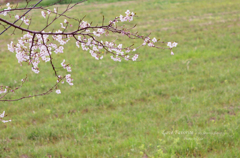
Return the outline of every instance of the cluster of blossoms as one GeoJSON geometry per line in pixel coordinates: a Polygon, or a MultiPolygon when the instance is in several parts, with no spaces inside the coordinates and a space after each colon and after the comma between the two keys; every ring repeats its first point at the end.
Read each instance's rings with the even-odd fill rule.
{"type": "Polygon", "coordinates": [[[3,90],[0,90],[0,94],[2,94],[7,92],[7,89],[3,90]]]}
{"type": "Polygon", "coordinates": [[[136,61],[138,57],[138,55],[136,53],[135,56],[131,59],[134,61],[136,61]]]}
{"type": "MultiPolygon", "coordinates": [[[[13,88],[11,88],[7,86],[0,86],[0,95],[2,94],[4,95],[0,96],[0,98],[0,99],[4,97],[7,93],[12,92],[13,93],[17,90],[23,86],[21,86],[13,88]]],[[[27,79],[27,77],[23,79],[21,79],[22,85],[24,84],[24,83],[27,79]]]]}
{"type": "MultiPolygon", "coordinates": [[[[10,3],[8,3],[5,5],[9,8],[3,10],[0,14],[5,15],[3,16],[7,16],[8,12],[11,10],[10,3]]],[[[22,17],[21,19],[27,26],[28,24],[29,26],[30,20],[25,17],[22,17]]],[[[15,15],[16,20],[17,19],[20,19],[20,16],[19,15],[15,15]]]]}
{"type": "MultiPolygon", "coordinates": [[[[102,35],[108,36],[108,31],[107,31],[103,28],[98,28],[97,31],[93,31],[91,34],[91,32],[88,28],[85,32],[94,36],[96,37],[85,38],[87,37],[82,38],[81,36],[78,36],[78,41],[77,39],[76,45],[79,49],[80,45],[80,42],[83,50],[87,51],[91,54],[92,58],[93,56],[96,60],[103,59],[103,55],[101,55],[102,49],[103,49],[113,54],[111,57],[112,60],[121,62],[122,59],[120,58],[125,58],[125,60],[131,60],[129,54],[130,51],[136,51],[136,48],[131,48],[133,49],[127,48],[122,48],[122,44],[116,44],[116,43],[112,41],[113,42],[104,41],[106,42],[96,40],[96,38],[101,36],[102,35]]],[[[132,13],[128,10],[124,13],[126,13],[126,16],[121,15],[112,21],[110,21],[110,25],[113,23],[117,22],[132,21],[135,14],[135,13],[132,12],[132,13]]],[[[92,27],[91,26],[88,22],[82,21],[80,25],[80,28],[92,27]]],[[[139,57],[138,56],[136,53],[132,59],[132,61],[137,61],[135,60],[139,57]]],[[[121,34],[125,35],[129,35],[129,32],[125,32],[123,29],[121,32],[121,34]]]]}
{"type": "MultiPolygon", "coordinates": [[[[68,84],[72,86],[73,85],[72,81],[73,83],[73,79],[71,78],[71,74],[67,74],[65,77],[66,81],[68,84]]],[[[64,78],[63,76],[62,78],[59,74],[57,82],[58,84],[60,81],[61,80],[65,79],[64,78]]],[[[56,93],[59,94],[62,92],[58,89],[57,91],[56,89],[56,93]]],[[[64,82],[65,81],[60,82],[63,84],[64,82]]]]}
{"type": "MultiPolygon", "coordinates": [[[[41,14],[45,19],[48,13],[49,16],[51,13],[51,9],[50,11],[48,8],[47,13],[45,11],[41,11],[41,14]]],[[[54,9],[54,13],[57,13],[57,9],[55,7],[54,9]]]]}
{"type": "MultiPolygon", "coordinates": [[[[171,50],[172,48],[177,46],[179,44],[175,42],[172,42],[174,43],[168,42],[167,46],[170,47],[171,50]]],[[[173,51],[171,51],[171,55],[174,55],[173,51]]]]}
{"type": "MultiPolygon", "coordinates": [[[[27,62],[32,65],[32,71],[36,73],[40,73],[39,72],[38,64],[40,63],[40,59],[45,62],[49,62],[53,51],[57,54],[60,53],[63,53],[64,46],[69,40],[69,38],[65,39],[63,39],[61,35],[53,35],[52,37],[54,40],[59,42],[60,46],[51,42],[50,44],[48,39],[49,35],[44,35],[38,34],[35,36],[36,40],[34,39],[32,34],[28,33],[19,39],[17,44],[15,46],[12,41],[8,46],[9,51],[17,53],[16,54],[16,58],[18,59],[18,63],[27,62]]],[[[72,68],[67,67],[68,72],[72,68]]],[[[60,30],[55,32],[57,33],[61,32],[60,30]]],[[[44,32],[45,31],[41,32],[44,33],[44,32]]]]}
{"type": "Polygon", "coordinates": [[[142,45],[145,46],[147,43],[149,47],[154,47],[155,45],[153,44],[157,42],[157,39],[155,37],[151,40],[148,36],[147,39],[146,37],[142,45]]]}
{"type": "Polygon", "coordinates": [[[73,85],[73,82],[72,84],[73,79],[71,78],[71,74],[67,74],[66,77],[66,81],[69,85],[73,85]]]}
{"type": "Polygon", "coordinates": [[[10,3],[8,3],[5,5],[9,8],[2,10],[4,11],[0,13],[1,15],[2,13],[5,17],[8,13],[10,9],[11,11],[10,3]]]}
{"type": "Polygon", "coordinates": [[[2,114],[0,114],[0,121],[4,123],[9,122],[11,122],[11,120],[3,120],[1,119],[5,117],[5,112],[4,110],[2,114]]]}
{"type": "Polygon", "coordinates": [[[70,66],[63,63],[65,63],[65,62],[65,58],[61,64],[64,69],[67,69],[68,72],[71,72],[72,71],[70,66]]]}
{"type": "MultiPolygon", "coordinates": [[[[121,62],[122,58],[128,61],[129,60],[136,61],[139,55],[137,53],[131,58],[129,53],[136,51],[136,48],[129,48],[131,47],[123,48],[123,44],[117,44],[113,41],[105,41],[105,42],[97,40],[101,35],[107,36],[109,33],[109,29],[105,27],[91,27],[91,24],[85,21],[81,21],[79,25],[79,31],[83,32],[75,38],[75,34],[64,35],[64,32],[61,30],[56,31],[52,36],[51,34],[52,40],[49,39],[51,32],[48,34],[43,31],[35,34],[29,33],[26,34],[18,40],[18,43],[14,46],[12,41],[8,46],[9,51],[15,52],[19,63],[26,62],[32,65],[32,72],[39,73],[38,65],[40,62],[40,60],[47,62],[51,61],[52,52],[59,53],[63,53],[64,47],[63,47],[70,39],[70,37],[74,37],[76,40],[76,45],[79,49],[81,45],[82,50],[87,51],[92,55],[96,60],[103,59],[102,52],[106,51],[112,53],[111,59],[115,61],[121,62]],[[60,45],[58,45],[50,41],[56,41],[60,45]]],[[[111,23],[107,26],[114,30],[112,32],[116,31],[116,27],[112,27],[112,23],[129,21],[129,22],[133,20],[135,13],[131,13],[128,9],[125,16],[121,15],[110,22],[111,23]]],[[[145,37],[142,46],[155,47],[155,44],[158,40],[155,38],[145,37]]],[[[65,59],[60,65],[69,72],[73,71],[69,65],[70,64],[65,64],[65,59]]],[[[65,19],[63,23],[60,23],[62,29],[67,29],[69,22],[65,19]]],[[[50,10],[46,11],[41,11],[42,16],[46,19],[47,13],[49,17],[51,13],[50,10]]],[[[66,75],[66,81],[70,84],[68,85],[73,85],[71,75],[66,75]]],[[[121,34],[129,37],[133,34],[122,29],[121,34]]],[[[172,49],[172,48],[177,46],[177,43],[168,42],[168,46],[172,49]]],[[[29,24],[29,20],[26,20],[25,17],[21,19],[27,24],[25,25],[29,24]]],[[[142,38],[142,36],[135,35],[135,37],[142,38]]],[[[56,93],[61,94],[60,90],[57,90],[56,93]]],[[[57,11],[54,7],[54,13],[57,13],[57,11]]],[[[58,76],[58,82],[62,78],[58,76]]],[[[14,16],[19,19],[18,15],[14,16]]],[[[173,52],[170,53],[173,55],[173,52]]]]}
{"type": "Polygon", "coordinates": [[[18,19],[22,20],[26,25],[29,25],[30,20],[25,17],[25,16],[20,19],[20,16],[19,15],[15,15],[15,18],[18,19]]]}
{"type": "MultiPolygon", "coordinates": [[[[78,29],[71,32],[65,33],[69,26],[73,27],[66,18],[60,25],[60,30],[53,32],[43,32],[49,26],[57,19],[62,16],[64,16],[70,20],[74,18],[72,18],[62,14],[58,14],[56,7],[53,12],[50,10],[44,9],[41,12],[42,17],[48,19],[46,27],[41,31],[34,31],[26,29],[23,29],[21,25],[18,27],[12,26],[23,31],[28,32],[20,38],[15,45],[12,41],[8,46],[9,51],[16,53],[16,57],[20,66],[24,62],[28,63],[32,67],[32,71],[37,74],[40,72],[38,66],[41,61],[46,62],[50,62],[53,69],[57,78],[57,85],[61,80],[61,83],[64,83],[63,79],[66,79],[66,81],[69,85],[73,85],[73,79],[71,78],[71,74],[68,74],[63,77],[57,74],[58,72],[52,61],[53,60],[52,55],[60,53],[64,53],[64,45],[69,42],[70,38],[74,38],[76,41],[76,45],[78,48],[82,47],[82,50],[87,51],[97,60],[103,59],[103,53],[106,52],[112,54],[111,57],[112,60],[120,62],[124,59],[127,61],[135,61],[138,59],[139,55],[134,52],[142,46],[147,46],[152,47],[159,48],[156,43],[159,41],[155,37],[151,39],[149,36],[141,36],[136,33],[132,33],[127,29],[123,27],[119,27],[115,26],[116,23],[121,22],[131,22],[136,14],[128,10],[125,12],[125,16],[121,15],[110,21],[108,25],[96,26],[91,26],[91,24],[85,21],[81,20],[77,20],[79,23],[78,29]],[[109,32],[123,35],[132,38],[142,39],[143,41],[142,45],[134,48],[133,45],[126,47],[121,44],[116,43],[115,40],[111,41],[103,41],[98,39],[103,35],[108,36],[109,32]],[[56,15],[55,20],[48,22],[52,13],[56,15]]],[[[17,19],[22,20],[24,24],[29,25],[32,19],[28,19],[24,16],[15,15],[14,17],[17,19]]],[[[65,64],[65,58],[61,64],[62,68],[67,70],[68,73],[72,71],[70,64],[65,64]]],[[[9,3],[5,6],[9,7],[0,12],[0,14],[7,15],[9,11],[12,11],[9,3]]],[[[167,45],[171,51],[172,56],[173,55],[172,48],[177,46],[177,42],[171,43],[170,41],[167,45]]],[[[6,93],[14,90],[10,89],[1,89],[0,94],[6,93]]],[[[61,93],[61,90],[55,87],[57,95],[61,93]]],[[[0,117],[5,115],[3,113],[0,117]]],[[[25,83],[25,80],[21,81],[25,83]]],[[[51,91],[54,89],[50,89],[51,91]]]]}
{"type": "MultiPolygon", "coordinates": [[[[45,19],[47,14],[48,14],[48,15],[52,12],[49,10],[48,10],[46,15],[46,12],[42,11],[41,12],[42,15],[45,19]]],[[[54,9],[55,9],[55,8],[54,7],[54,9]]]]}
{"type": "Polygon", "coordinates": [[[174,42],[173,43],[169,42],[168,41],[167,46],[171,48],[176,47],[178,43],[174,42]]]}
{"type": "Polygon", "coordinates": [[[130,22],[133,21],[133,16],[134,18],[135,13],[132,12],[132,13],[128,10],[124,13],[126,13],[126,16],[120,15],[119,17],[121,22],[128,21],[130,22]]]}
{"type": "MultiPolygon", "coordinates": [[[[60,23],[61,27],[61,28],[66,29],[66,28],[63,23],[60,23]]],[[[68,22],[65,18],[64,23],[67,24],[68,24],[68,22]]],[[[71,23],[70,26],[72,26],[71,23]]]]}

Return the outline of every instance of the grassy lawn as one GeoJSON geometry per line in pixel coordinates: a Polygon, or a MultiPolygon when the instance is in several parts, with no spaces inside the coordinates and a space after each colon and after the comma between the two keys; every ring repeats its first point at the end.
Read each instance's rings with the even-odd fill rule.
{"type": "MultiPolygon", "coordinates": [[[[13,102],[0,102],[0,112],[5,110],[7,115],[6,119],[12,119],[12,122],[4,124],[0,122],[0,157],[19,157],[23,158],[53,156],[51,157],[114,158],[207,157],[215,158],[223,157],[228,158],[240,156],[240,91],[239,87],[240,79],[240,28],[240,0],[235,0],[138,0],[134,1],[95,4],[89,3],[79,5],[67,14],[79,18],[87,15],[85,20],[99,25],[104,14],[106,22],[123,13],[128,9],[137,13],[138,17],[131,23],[126,23],[127,27],[137,24],[136,31],[144,35],[152,32],[151,37],[156,37],[167,42],[176,40],[179,44],[174,50],[175,55],[171,56],[169,50],[161,50],[145,47],[138,50],[139,55],[139,62],[114,62],[107,53],[101,61],[94,60],[89,53],[77,48],[73,40],[64,48],[64,54],[54,55],[55,64],[59,64],[63,59],[72,64],[72,74],[74,86],[70,87],[66,84],[61,85],[62,94],[53,93],[43,97],[39,97],[13,102]]],[[[8,30],[5,34],[0,36],[0,85],[18,86],[27,73],[29,80],[23,88],[9,97],[14,98],[44,92],[56,83],[56,79],[49,63],[40,63],[40,73],[37,75],[31,72],[31,68],[25,64],[21,67],[17,62],[15,55],[7,50],[7,46],[12,40],[17,43],[17,37],[21,36],[20,32],[15,36],[10,36],[12,30],[8,30]]],[[[46,22],[37,11],[29,13],[35,18],[30,29],[36,30],[42,28],[46,22]]],[[[129,46],[132,41],[120,38],[119,42],[129,46]]],[[[67,5],[58,5],[59,10],[63,10],[67,5]]],[[[59,22],[53,28],[60,28],[59,22]]],[[[117,38],[111,35],[110,39],[117,38]]],[[[67,74],[63,70],[61,74],[67,74]]]]}

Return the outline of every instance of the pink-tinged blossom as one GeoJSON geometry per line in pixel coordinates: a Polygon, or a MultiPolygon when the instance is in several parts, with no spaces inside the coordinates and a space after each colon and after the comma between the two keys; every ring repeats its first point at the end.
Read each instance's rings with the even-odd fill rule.
{"type": "Polygon", "coordinates": [[[90,26],[90,24],[84,21],[83,20],[80,24],[81,29],[82,28],[85,28],[90,26]]]}
{"type": "Polygon", "coordinates": [[[124,18],[121,14],[119,17],[122,23],[124,20],[124,18]]]}
{"type": "Polygon", "coordinates": [[[154,44],[150,42],[151,43],[148,43],[149,48],[150,47],[154,47],[154,44]]]}
{"type": "Polygon", "coordinates": [[[109,47],[113,47],[114,45],[111,41],[109,44],[109,47]]]}
{"type": "Polygon", "coordinates": [[[172,44],[173,47],[176,47],[178,43],[174,42],[172,44]]]}
{"type": "Polygon", "coordinates": [[[70,66],[68,64],[68,67],[65,63],[65,58],[61,64],[61,65],[65,70],[66,68],[68,72],[71,72],[72,71],[70,66]]]}
{"type": "Polygon", "coordinates": [[[125,15],[129,15],[130,13],[130,11],[128,9],[125,13],[127,14],[125,15]]]}
{"type": "Polygon", "coordinates": [[[59,94],[62,92],[58,89],[57,91],[56,89],[56,93],[59,94]]]}
{"type": "Polygon", "coordinates": [[[132,61],[136,61],[138,57],[138,53],[137,55],[136,53],[132,59],[132,61]]]}
{"type": "Polygon", "coordinates": [[[171,50],[171,55],[175,55],[174,54],[171,50]]]}
{"type": "Polygon", "coordinates": [[[145,38],[144,42],[148,43],[150,40],[150,38],[148,37],[146,38],[145,38]]]}
{"type": "Polygon", "coordinates": [[[115,26],[115,22],[113,21],[109,21],[109,24],[114,24],[115,26]]]}
{"type": "Polygon", "coordinates": [[[32,71],[37,74],[40,72],[40,71],[32,67],[32,71]]]}
{"type": "Polygon", "coordinates": [[[41,11],[42,16],[45,18],[46,18],[46,13],[43,11],[41,11]]]}
{"type": "Polygon", "coordinates": [[[14,51],[13,42],[12,40],[10,44],[8,44],[8,50],[12,52],[13,54],[14,51]]]}
{"type": "Polygon", "coordinates": [[[128,19],[129,22],[133,21],[133,16],[129,16],[128,19]]]}
{"type": "Polygon", "coordinates": [[[111,58],[112,60],[121,62],[121,58],[119,58],[116,54],[116,57],[111,56],[111,58]]]}
{"type": "Polygon", "coordinates": [[[122,49],[122,44],[119,44],[118,47],[120,49],[122,49]]]}
{"type": "Polygon", "coordinates": [[[64,47],[62,46],[58,47],[60,48],[55,49],[55,53],[57,54],[58,53],[63,53],[63,51],[64,47]]]}
{"type": "MultiPolygon", "coordinates": [[[[60,43],[58,44],[64,45],[70,40],[70,36],[67,36],[67,39],[63,39],[63,36],[61,35],[54,35],[51,37],[60,43]]],[[[56,31],[56,33],[63,33],[61,32],[63,31],[60,30],[56,31]]]]}
{"type": "Polygon", "coordinates": [[[57,13],[56,7],[55,9],[54,7],[54,12],[57,13]]]}
{"type": "Polygon", "coordinates": [[[94,31],[93,32],[93,33],[95,36],[100,37],[101,35],[101,34],[94,31]]]}
{"type": "Polygon", "coordinates": [[[0,94],[6,93],[7,91],[7,89],[3,90],[5,91],[1,90],[0,89],[0,94]]]}
{"type": "Polygon", "coordinates": [[[60,23],[61,27],[61,28],[65,29],[67,28],[63,26],[63,23],[60,23]]]}
{"type": "Polygon", "coordinates": [[[3,118],[5,116],[5,112],[4,110],[2,114],[0,114],[0,118],[3,118]]]}
{"type": "Polygon", "coordinates": [[[79,49],[80,45],[79,47],[79,41],[76,41],[76,45],[79,49]]]}
{"type": "Polygon", "coordinates": [[[18,15],[16,15],[15,18],[18,19],[21,17],[18,15]]]}
{"type": "Polygon", "coordinates": [[[103,46],[99,45],[98,48],[99,49],[103,49],[103,46]]]}
{"type": "Polygon", "coordinates": [[[29,25],[29,19],[25,19],[24,22],[26,25],[29,25]]]}
{"type": "Polygon", "coordinates": [[[93,49],[95,51],[99,51],[96,46],[93,46],[92,50],[93,49]]]}
{"type": "Polygon", "coordinates": [[[2,121],[4,123],[11,122],[11,120],[3,120],[1,119],[5,117],[5,112],[4,110],[2,114],[0,114],[0,121],[2,121]]]}
{"type": "Polygon", "coordinates": [[[72,81],[74,80],[71,78],[71,74],[67,74],[66,77],[66,83],[67,81],[69,85],[73,85],[72,81]]]}
{"type": "Polygon", "coordinates": [[[100,34],[102,34],[106,31],[104,29],[100,28],[100,30],[99,28],[97,32],[100,34]]]}
{"type": "Polygon", "coordinates": [[[128,49],[124,52],[128,53],[132,50],[128,49]]]}
{"type": "Polygon", "coordinates": [[[129,56],[130,55],[125,56],[125,60],[129,61],[127,60],[130,60],[129,57],[129,56]]]}
{"type": "Polygon", "coordinates": [[[0,120],[4,123],[11,122],[11,120],[0,120]]]}
{"type": "Polygon", "coordinates": [[[132,13],[128,10],[124,13],[126,13],[126,16],[120,15],[119,18],[121,22],[128,21],[130,21],[128,22],[132,21],[135,14],[132,12],[132,13]]]}
{"type": "Polygon", "coordinates": [[[176,47],[178,43],[174,42],[173,43],[169,42],[168,41],[167,46],[171,48],[176,47]]]}
{"type": "Polygon", "coordinates": [[[169,42],[168,41],[167,46],[171,48],[172,46],[171,42],[169,42]]]}
{"type": "Polygon", "coordinates": [[[70,66],[67,66],[66,68],[68,72],[71,72],[72,71],[70,66]]]}
{"type": "Polygon", "coordinates": [[[52,12],[49,10],[46,12],[49,14],[52,12]]]}
{"type": "Polygon", "coordinates": [[[10,2],[9,4],[8,2],[6,6],[9,8],[2,10],[4,11],[0,14],[3,14],[5,17],[9,11],[10,10],[11,10],[10,6],[10,2]]]}
{"type": "Polygon", "coordinates": [[[25,19],[25,16],[21,18],[22,21],[26,20],[25,19]]]}
{"type": "Polygon", "coordinates": [[[67,23],[67,20],[65,18],[64,23],[67,23]]]}
{"type": "Polygon", "coordinates": [[[64,69],[66,66],[67,65],[63,63],[65,63],[65,58],[61,64],[61,65],[64,69]]]}
{"type": "Polygon", "coordinates": [[[3,14],[5,17],[7,15],[7,11],[2,12],[4,13],[0,13],[3,14]]]}
{"type": "Polygon", "coordinates": [[[155,39],[154,37],[152,40],[153,43],[156,43],[157,41],[156,37],[155,39]]]}

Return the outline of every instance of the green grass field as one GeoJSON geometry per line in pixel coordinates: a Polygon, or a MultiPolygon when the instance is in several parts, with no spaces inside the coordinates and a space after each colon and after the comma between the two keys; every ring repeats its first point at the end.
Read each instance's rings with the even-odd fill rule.
{"type": "MultiPolygon", "coordinates": [[[[58,95],[54,93],[46,96],[27,99],[16,102],[0,102],[0,112],[5,110],[7,115],[6,119],[13,119],[10,123],[0,123],[0,157],[19,157],[23,158],[38,157],[46,157],[117,158],[204,157],[217,158],[222,157],[227,158],[240,157],[240,91],[239,87],[240,77],[240,0],[234,0],[137,0],[135,1],[94,4],[90,3],[80,5],[68,13],[72,16],[80,18],[87,14],[86,20],[101,24],[102,15],[105,15],[106,22],[123,13],[128,9],[137,13],[138,17],[131,24],[127,23],[127,26],[138,24],[135,30],[144,35],[152,32],[151,37],[156,37],[167,42],[174,41],[179,43],[178,47],[174,49],[175,56],[171,56],[169,50],[161,50],[145,47],[138,50],[139,55],[139,62],[114,62],[108,54],[100,61],[95,60],[88,52],[84,52],[76,47],[74,41],[65,46],[64,53],[53,58],[58,59],[63,59],[72,64],[74,83],[73,88],[65,84],[60,87],[62,94],[58,95]]],[[[7,45],[12,40],[16,43],[17,37],[21,36],[20,32],[15,36],[9,36],[13,30],[10,30],[0,37],[0,85],[18,86],[27,73],[29,80],[23,88],[10,97],[14,98],[44,92],[57,82],[49,63],[40,63],[40,74],[34,74],[26,64],[20,67],[14,54],[7,50],[7,45]]],[[[36,17],[32,24],[31,28],[35,30],[44,26],[45,22],[38,11],[28,14],[36,17]]],[[[119,43],[127,44],[132,41],[120,39],[119,43]]],[[[66,7],[65,5],[58,5],[60,10],[66,7]]],[[[60,27],[58,22],[53,27],[60,27]]],[[[57,60],[54,64],[61,64],[57,60]]],[[[61,74],[67,74],[63,70],[61,74]]]]}

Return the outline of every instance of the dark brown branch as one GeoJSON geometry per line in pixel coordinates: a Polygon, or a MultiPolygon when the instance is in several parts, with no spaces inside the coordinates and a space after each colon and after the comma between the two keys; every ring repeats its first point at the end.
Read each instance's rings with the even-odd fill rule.
{"type": "Polygon", "coordinates": [[[58,79],[58,75],[54,65],[52,61],[52,57],[49,51],[48,47],[44,41],[44,38],[42,34],[41,38],[42,37],[43,44],[46,48],[50,58],[50,62],[53,70],[54,70],[55,75],[58,79]]]}
{"type": "Polygon", "coordinates": [[[30,98],[34,97],[47,95],[51,93],[52,93],[53,90],[57,88],[58,84],[65,78],[65,76],[61,78],[58,83],[57,83],[47,91],[46,92],[34,95],[31,95],[23,97],[16,99],[11,99],[7,100],[9,99],[1,100],[0,101],[18,101],[23,99],[30,98]]]}
{"type": "MultiPolygon", "coordinates": [[[[14,24],[27,14],[29,12],[36,6],[40,3],[41,3],[42,0],[38,0],[40,1],[37,3],[30,9],[25,13],[18,19],[12,24],[14,24]]],[[[0,35],[1,35],[11,27],[12,25],[9,26],[9,27],[0,33],[0,35]]],[[[28,3],[27,2],[27,4],[28,4],[28,3]]]]}

